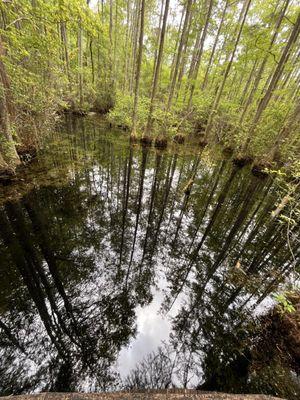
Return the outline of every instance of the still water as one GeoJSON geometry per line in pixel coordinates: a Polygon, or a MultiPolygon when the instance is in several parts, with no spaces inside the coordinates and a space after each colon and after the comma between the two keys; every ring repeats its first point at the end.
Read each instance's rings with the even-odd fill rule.
{"type": "MultiPolygon", "coordinates": [[[[26,171],[23,180],[0,189],[0,394],[27,393],[50,390],[59,391],[93,391],[133,388],[200,387],[211,390],[273,392],[264,379],[251,370],[252,359],[251,350],[255,345],[260,323],[258,315],[265,313],[273,305],[272,294],[295,265],[286,238],[285,226],[270,217],[280,194],[272,178],[255,178],[248,167],[238,168],[217,149],[202,150],[191,143],[183,146],[171,145],[165,152],[129,144],[125,134],[108,130],[103,120],[69,120],[50,137],[45,149],[26,171]]],[[[299,253],[296,248],[293,255],[299,260],[299,253]]]]}

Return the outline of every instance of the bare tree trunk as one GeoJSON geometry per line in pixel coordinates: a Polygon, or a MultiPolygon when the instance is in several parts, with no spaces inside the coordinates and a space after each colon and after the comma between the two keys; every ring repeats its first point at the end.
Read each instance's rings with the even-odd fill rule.
{"type": "Polygon", "coordinates": [[[136,135],[137,117],[138,102],[139,92],[139,85],[141,68],[142,60],[143,47],[144,27],[145,5],[145,0],[141,0],[141,6],[139,14],[140,14],[140,24],[139,41],[138,52],[136,70],[136,75],[134,99],[134,104],[132,122],[132,135],[136,135]]]}
{"type": "Polygon", "coordinates": [[[5,173],[10,169],[8,165],[4,159],[1,153],[1,147],[0,149],[0,175],[1,177],[1,173],[5,173]]]}
{"type": "Polygon", "coordinates": [[[228,7],[229,1],[230,0],[226,0],[225,6],[224,6],[222,15],[221,19],[217,32],[212,49],[209,60],[208,65],[206,69],[205,75],[201,88],[203,90],[206,88],[208,80],[208,77],[212,63],[214,56],[217,44],[218,44],[219,38],[224,21],[226,12],[228,7]]]}
{"type": "Polygon", "coordinates": [[[181,19],[180,22],[177,36],[174,51],[174,55],[172,59],[171,67],[170,72],[170,81],[171,81],[173,76],[174,70],[177,54],[177,48],[179,43],[181,30],[183,21],[184,20],[185,12],[185,6],[183,6],[183,10],[181,15],[181,19]]]}
{"type": "Polygon", "coordinates": [[[70,68],[69,55],[68,46],[68,42],[66,28],[66,23],[63,21],[60,22],[61,39],[63,47],[64,56],[66,72],[68,80],[69,88],[70,93],[72,89],[71,81],[70,68]]]}
{"type": "Polygon", "coordinates": [[[278,35],[281,24],[283,19],[290,0],[286,0],[284,4],[280,14],[276,22],[275,27],[274,33],[271,40],[266,53],[260,66],[258,71],[257,72],[253,87],[249,95],[240,118],[239,123],[242,123],[249,107],[252,102],[255,93],[257,92],[259,84],[262,78],[263,73],[272,48],[275,42],[278,35]]]}
{"type": "Polygon", "coordinates": [[[184,74],[187,59],[188,47],[188,43],[190,32],[192,21],[192,13],[190,13],[189,21],[188,25],[187,32],[183,46],[183,50],[182,50],[180,66],[178,76],[177,82],[175,86],[176,97],[176,101],[177,100],[179,93],[183,76],[184,74]]]}
{"type": "Polygon", "coordinates": [[[193,0],[187,0],[186,10],[183,28],[178,48],[176,59],[173,76],[170,84],[168,101],[167,105],[167,109],[169,110],[171,106],[174,93],[175,85],[176,84],[179,67],[181,56],[183,45],[184,45],[187,32],[188,23],[192,5],[193,4],[193,0]]]}
{"type": "Polygon", "coordinates": [[[139,19],[140,11],[139,13],[140,5],[140,1],[142,0],[135,0],[135,10],[134,14],[135,18],[133,19],[132,40],[133,44],[132,45],[132,72],[130,80],[130,93],[133,94],[134,82],[135,77],[136,61],[137,57],[138,39],[138,34],[140,26],[140,17],[139,19]]]}
{"type": "Polygon", "coordinates": [[[186,91],[188,88],[188,83],[190,79],[192,79],[196,63],[197,58],[198,48],[199,48],[202,34],[202,31],[203,27],[201,26],[198,27],[198,32],[195,43],[192,55],[192,57],[189,69],[188,76],[188,81],[186,87],[186,91]]]}
{"type": "Polygon", "coordinates": [[[268,105],[271,98],[282,75],[283,70],[286,63],[290,55],[292,46],[296,41],[299,35],[300,31],[300,12],[294,25],[287,43],[282,52],[281,57],[273,74],[266,92],[264,96],[261,100],[259,104],[252,122],[252,126],[249,130],[248,136],[243,147],[243,150],[246,151],[250,142],[254,135],[254,132],[259,121],[264,111],[268,105]]]}
{"type": "Polygon", "coordinates": [[[210,131],[214,116],[215,112],[218,108],[219,104],[225,85],[228,76],[231,69],[234,58],[236,51],[242,32],[244,25],[249,9],[252,0],[246,0],[246,1],[240,15],[239,19],[241,22],[235,42],[233,50],[225,71],[221,85],[218,89],[208,120],[205,132],[205,138],[207,138],[210,131]]]}
{"type": "Polygon", "coordinates": [[[0,152],[2,153],[0,157],[0,166],[6,169],[7,165],[11,171],[14,171],[16,166],[21,163],[18,155],[16,149],[12,134],[10,116],[11,118],[10,109],[14,117],[15,113],[15,108],[13,104],[9,77],[8,77],[4,63],[2,58],[5,54],[1,36],[0,37],[0,152]]]}
{"type": "Polygon", "coordinates": [[[296,127],[300,125],[300,102],[298,99],[298,102],[295,107],[293,112],[291,114],[282,128],[279,133],[269,154],[269,159],[273,160],[275,156],[283,142],[287,139],[293,130],[294,125],[296,127]]]}
{"type": "Polygon", "coordinates": [[[162,25],[163,17],[164,4],[165,0],[161,0],[161,6],[159,18],[159,25],[157,34],[156,39],[154,56],[153,75],[154,77],[155,72],[158,55],[158,50],[160,41],[162,25]]]}
{"type": "Polygon", "coordinates": [[[129,47],[130,49],[129,42],[130,20],[130,9],[131,11],[130,4],[131,4],[130,0],[127,0],[126,15],[126,26],[125,45],[125,50],[124,48],[125,56],[124,76],[123,79],[123,90],[125,90],[126,92],[127,86],[128,77],[129,57],[129,47]]]}
{"type": "Polygon", "coordinates": [[[114,31],[114,46],[113,55],[114,53],[113,62],[113,74],[116,85],[118,81],[119,80],[115,80],[116,75],[117,77],[118,69],[118,62],[117,49],[118,31],[118,0],[115,0],[115,12],[114,31]]]}
{"type": "Polygon", "coordinates": [[[151,130],[153,121],[152,122],[152,117],[154,106],[154,102],[156,94],[159,77],[160,68],[162,59],[164,44],[165,35],[168,15],[169,10],[169,6],[170,0],[166,0],[165,3],[165,7],[161,32],[160,38],[159,49],[158,53],[157,60],[155,67],[153,82],[151,95],[151,99],[149,112],[148,117],[146,131],[148,135],[150,131],[151,130]]]}
{"type": "Polygon", "coordinates": [[[101,9],[102,23],[104,23],[104,0],[101,0],[101,9]]]}
{"type": "Polygon", "coordinates": [[[255,71],[257,64],[258,60],[256,58],[254,62],[250,73],[246,83],[243,90],[240,101],[241,106],[243,104],[245,99],[248,92],[248,90],[251,85],[252,80],[255,73],[255,71]]]}
{"type": "Polygon", "coordinates": [[[95,67],[94,62],[93,45],[93,40],[94,39],[90,38],[89,46],[90,56],[91,66],[92,80],[93,85],[95,81],[95,67]]]}
{"type": "Polygon", "coordinates": [[[5,99],[7,110],[11,117],[14,117],[16,113],[12,93],[10,80],[8,75],[7,75],[3,60],[6,54],[6,49],[5,49],[2,37],[0,35],[0,78],[4,89],[5,95],[5,99]]]}
{"type": "Polygon", "coordinates": [[[110,0],[109,15],[109,38],[110,44],[109,55],[109,59],[110,79],[110,88],[112,89],[114,85],[113,66],[113,56],[112,58],[113,50],[113,2],[114,1],[110,0]]]}
{"type": "Polygon", "coordinates": [[[78,24],[78,70],[79,68],[78,75],[79,95],[79,102],[81,108],[83,104],[83,57],[82,38],[82,22],[80,17],[78,24]]]}
{"type": "Polygon", "coordinates": [[[191,107],[194,91],[197,78],[201,62],[203,51],[204,44],[206,37],[209,22],[213,4],[213,0],[210,0],[209,3],[206,17],[205,26],[204,26],[200,42],[200,46],[197,55],[196,63],[192,77],[192,82],[190,88],[190,94],[187,109],[188,113],[191,107]]]}

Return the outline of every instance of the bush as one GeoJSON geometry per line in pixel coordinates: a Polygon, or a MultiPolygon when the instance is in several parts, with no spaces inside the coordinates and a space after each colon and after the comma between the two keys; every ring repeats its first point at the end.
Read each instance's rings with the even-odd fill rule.
{"type": "MultiPolygon", "coordinates": [[[[109,112],[108,117],[109,122],[115,126],[120,127],[131,129],[132,127],[132,117],[133,111],[134,97],[128,94],[123,94],[119,91],[116,96],[116,100],[114,108],[109,112]]],[[[137,114],[137,124],[138,122],[137,130],[139,131],[144,130],[146,126],[149,109],[149,105],[150,101],[148,98],[139,96],[139,100],[137,114]]]]}

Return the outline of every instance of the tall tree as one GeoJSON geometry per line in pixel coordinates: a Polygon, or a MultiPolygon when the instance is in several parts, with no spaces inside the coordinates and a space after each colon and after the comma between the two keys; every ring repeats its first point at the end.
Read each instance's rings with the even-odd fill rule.
{"type": "Polygon", "coordinates": [[[15,109],[12,97],[12,93],[10,84],[10,80],[6,71],[4,62],[5,50],[1,35],[0,36],[0,130],[1,134],[0,141],[0,167],[5,170],[6,169],[14,171],[16,166],[21,163],[17,152],[15,142],[13,138],[11,123],[11,119],[15,113],[15,109]]]}
{"type": "Polygon", "coordinates": [[[186,39],[189,20],[192,6],[194,0],[187,0],[184,22],[178,48],[176,58],[173,75],[170,83],[168,101],[167,106],[167,110],[169,110],[171,106],[174,94],[175,87],[177,80],[179,69],[180,62],[182,54],[182,50],[186,39]]]}
{"type": "Polygon", "coordinates": [[[271,79],[265,94],[261,100],[258,106],[252,122],[251,128],[249,130],[248,135],[243,147],[243,150],[246,151],[250,142],[253,138],[257,125],[273,94],[281,77],[286,63],[291,53],[291,50],[299,35],[300,31],[300,13],[299,13],[291,31],[289,38],[282,52],[280,59],[274,72],[272,75],[271,79]]]}
{"type": "Polygon", "coordinates": [[[229,61],[225,70],[221,84],[218,89],[215,97],[213,103],[208,119],[205,131],[205,138],[207,139],[211,129],[213,120],[215,113],[218,108],[223,91],[230,71],[232,66],[233,62],[241,36],[245,22],[250,6],[252,0],[246,0],[241,11],[239,19],[240,23],[238,27],[237,35],[234,42],[234,45],[229,61]]]}
{"type": "Polygon", "coordinates": [[[280,28],[290,1],[291,0],[286,0],[283,5],[278,17],[274,28],[274,32],[268,47],[265,53],[265,55],[256,74],[252,89],[246,101],[241,114],[239,123],[242,123],[248,109],[253,100],[254,96],[258,89],[259,84],[262,78],[266,65],[274,44],[279,33],[280,28]]]}
{"type": "Polygon", "coordinates": [[[192,75],[192,81],[190,87],[190,93],[188,102],[187,111],[189,111],[192,104],[192,101],[195,88],[195,82],[196,82],[202,57],[205,39],[206,39],[207,31],[210,19],[212,9],[213,5],[213,0],[209,0],[208,7],[206,15],[205,24],[202,32],[201,39],[199,45],[199,49],[197,49],[196,62],[192,75]]]}
{"type": "Polygon", "coordinates": [[[140,11],[139,9],[140,19],[140,29],[139,36],[138,51],[136,67],[135,84],[134,97],[134,101],[132,121],[132,135],[134,136],[136,135],[137,123],[137,114],[138,106],[139,92],[139,88],[141,69],[143,49],[144,28],[145,6],[145,0],[141,0],[140,11]]]}
{"type": "Polygon", "coordinates": [[[226,0],[223,10],[220,22],[218,28],[213,45],[210,56],[208,64],[206,70],[203,82],[201,88],[203,91],[206,87],[211,67],[215,53],[219,38],[223,25],[227,9],[229,4],[229,0],[226,0]]]}
{"type": "Polygon", "coordinates": [[[153,81],[152,85],[150,105],[147,123],[146,129],[146,133],[149,134],[150,131],[153,123],[152,118],[154,107],[155,98],[159,79],[159,75],[161,66],[164,44],[166,30],[169,7],[170,0],[165,0],[165,7],[164,11],[162,27],[160,37],[159,47],[157,59],[155,66],[153,81]]]}

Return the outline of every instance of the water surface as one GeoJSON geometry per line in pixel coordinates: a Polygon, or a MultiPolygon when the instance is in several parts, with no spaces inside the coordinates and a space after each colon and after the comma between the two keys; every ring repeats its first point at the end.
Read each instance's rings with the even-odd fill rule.
{"type": "MultiPolygon", "coordinates": [[[[0,394],[43,391],[110,390],[126,387],[196,387],[204,384],[213,389],[226,363],[233,375],[231,390],[237,392],[248,379],[243,367],[247,356],[244,345],[256,316],[272,305],[271,295],[293,267],[293,258],[287,243],[284,225],[270,217],[278,198],[278,189],[271,178],[261,179],[253,176],[248,168],[238,168],[219,149],[203,150],[190,144],[185,146],[171,145],[165,152],[129,144],[125,133],[109,131],[104,122],[80,119],[68,121],[49,138],[46,148],[26,172],[23,181],[1,189],[0,236],[0,394]],[[239,366],[232,368],[232,361],[239,366]]],[[[297,248],[294,254],[299,259],[297,248]]]]}

